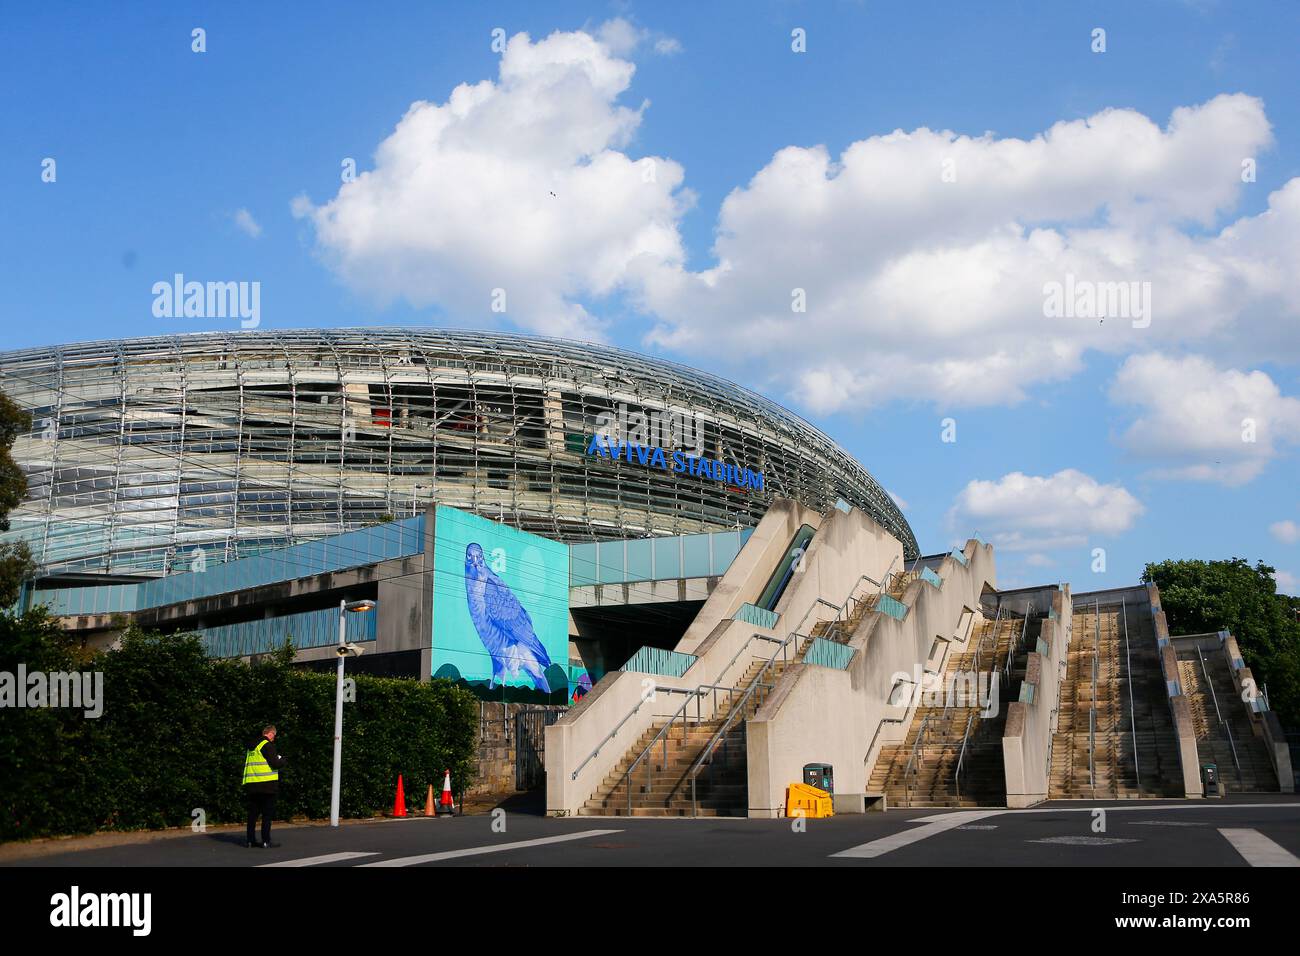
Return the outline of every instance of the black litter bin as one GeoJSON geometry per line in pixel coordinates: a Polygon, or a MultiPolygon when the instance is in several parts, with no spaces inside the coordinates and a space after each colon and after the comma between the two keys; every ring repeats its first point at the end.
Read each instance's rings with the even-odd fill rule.
{"type": "Polygon", "coordinates": [[[833,794],[833,766],[828,764],[814,763],[803,766],[803,783],[812,786],[833,794]]]}
{"type": "Polygon", "coordinates": [[[1221,796],[1221,792],[1217,772],[1217,766],[1213,763],[1206,763],[1201,766],[1204,797],[1213,797],[1221,796]]]}

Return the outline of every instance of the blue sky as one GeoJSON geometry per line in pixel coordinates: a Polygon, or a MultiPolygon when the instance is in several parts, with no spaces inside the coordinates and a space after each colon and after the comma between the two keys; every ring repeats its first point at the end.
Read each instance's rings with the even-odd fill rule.
{"type": "Polygon", "coordinates": [[[68,3],[9,4],[0,43],[0,97],[7,147],[0,151],[0,307],[6,348],[233,326],[229,319],[156,319],[151,285],[178,272],[201,280],[259,280],[263,327],[450,324],[590,335],[720,372],[775,398],[826,429],[899,497],[925,551],[977,530],[996,543],[1003,585],[1069,579],[1077,591],[1135,580],[1148,559],[1241,556],[1273,563],[1292,592],[1300,575],[1300,492],[1296,491],[1299,217],[1279,192],[1300,175],[1296,4],[1152,1],[1124,3],[464,3],[384,5],[382,16],[355,4],[147,4],[86,10],[68,3]],[[1063,273],[1153,283],[1152,333],[1046,327],[1032,291],[1063,273]],[[392,142],[388,161],[376,155],[417,100],[441,107],[460,84],[492,84],[505,107],[429,140],[392,142]],[[613,185],[648,156],[670,181],[641,203],[574,200],[568,191],[613,185]],[[788,240],[793,273],[772,278],[775,288],[808,287],[808,314],[761,298],[767,252],[788,240]],[[475,223],[512,223],[555,247],[554,277],[537,268],[535,247],[500,249],[475,223]],[[595,147],[627,162],[601,181],[585,145],[550,152],[550,142],[586,141],[597,119],[620,125],[595,147]],[[495,275],[530,306],[495,315],[474,283],[495,275]],[[907,169],[956,156],[960,194],[932,175],[918,188],[907,169]],[[511,189],[560,182],[561,233],[551,211],[511,189]],[[1259,420],[1264,440],[1239,448],[1224,437],[1243,416],[1259,420]],[[475,173],[499,158],[512,185],[497,192],[475,173]],[[505,79],[493,29],[512,39],[516,80],[505,79]],[[596,269],[592,253],[626,239],[634,253],[596,269]],[[368,178],[345,198],[339,167],[348,156],[368,178]],[[1041,156],[1016,145],[1072,123],[1041,156]],[[578,109],[570,82],[592,77],[596,92],[578,109]],[[1255,182],[1234,182],[1238,155],[1256,160],[1255,182]],[[546,148],[528,149],[522,127],[537,118],[546,148]],[[596,52],[575,41],[542,45],[554,33],[594,37],[596,52]],[[550,50],[563,76],[536,69],[537,51],[550,50]],[[433,180],[416,170],[424,148],[437,153],[433,180]],[[1035,229],[1064,246],[1044,252],[1026,237],[1035,229]],[[1107,572],[1092,572],[1093,548],[1106,548],[1107,572]],[[941,420],[952,417],[958,440],[941,442],[941,420]],[[206,52],[191,51],[193,28],[206,30],[206,52]],[[806,53],[792,51],[792,30],[806,30],[806,53]],[[41,181],[44,158],[57,161],[55,182],[41,181]],[[1112,124],[1095,121],[1104,110],[1128,111],[1112,124]],[[1096,27],[1105,29],[1106,51],[1092,51],[1096,27]],[[904,169],[895,189],[878,170],[904,169]],[[709,275],[725,259],[732,278],[709,275]],[[817,173],[817,146],[831,166],[817,173]]]}

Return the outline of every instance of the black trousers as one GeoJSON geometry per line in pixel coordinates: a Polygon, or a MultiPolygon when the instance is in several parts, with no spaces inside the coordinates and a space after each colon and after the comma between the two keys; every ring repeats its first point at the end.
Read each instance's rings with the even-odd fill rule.
{"type": "Polygon", "coordinates": [[[261,842],[270,844],[272,821],[276,800],[276,794],[268,793],[250,792],[246,794],[248,801],[247,838],[249,843],[256,842],[256,823],[259,815],[262,819],[261,834],[261,842]]]}

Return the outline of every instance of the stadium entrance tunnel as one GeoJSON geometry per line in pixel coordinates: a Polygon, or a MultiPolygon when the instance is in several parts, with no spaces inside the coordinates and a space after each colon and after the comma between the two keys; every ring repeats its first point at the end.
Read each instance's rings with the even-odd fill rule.
{"type": "Polygon", "coordinates": [[[571,609],[571,640],[589,673],[603,673],[622,668],[641,647],[651,647],[668,651],[675,648],[704,605],[703,599],[654,603],[596,606],[571,609]]]}

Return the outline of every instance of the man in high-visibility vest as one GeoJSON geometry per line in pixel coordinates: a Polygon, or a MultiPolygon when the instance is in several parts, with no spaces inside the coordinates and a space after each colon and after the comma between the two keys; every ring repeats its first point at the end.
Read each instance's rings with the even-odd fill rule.
{"type": "Polygon", "coordinates": [[[279,768],[285,764],[285,758],[277,753],[274,743],[277,731],[273,725],[268,725],[262,732],[260,737],[250,742],[246,756],[242,781],[248,801],[247,840],[248,847],[269,848],[280,845],[271,842],[272,821],[278,788],[279,768]],[[256,839],[256,823],[259,816],[262,820],[260,841],[256,839]]]}

